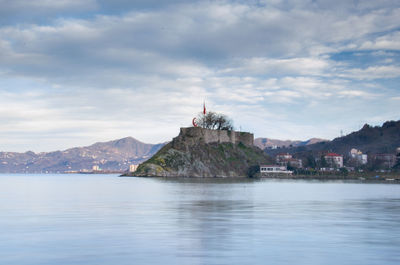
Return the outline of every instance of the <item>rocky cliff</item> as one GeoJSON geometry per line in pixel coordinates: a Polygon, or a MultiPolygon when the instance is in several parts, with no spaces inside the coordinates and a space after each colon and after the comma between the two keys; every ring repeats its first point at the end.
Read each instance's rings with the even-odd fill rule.
{"type": "Polygon", "coordinates": [[[131,175],[136,176],[161,177],[244,177],[248,176],[249,169],[257,165],[265,163],[272,163],[271,159],[262,150],[257,147],[253,146],[254,136],[250,133],[230,131],[212,130],[192,127],[190,128],[181,128],[179,135],[147,161],[143,163],[138,167],[137,171],[131,175]]]}

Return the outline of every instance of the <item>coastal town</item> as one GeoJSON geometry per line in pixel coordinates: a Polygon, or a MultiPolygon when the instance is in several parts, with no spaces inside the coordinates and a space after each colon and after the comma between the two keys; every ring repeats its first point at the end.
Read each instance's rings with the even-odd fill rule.
{"type": "Polygon", "coordinates": [[[332,152],[325,151],[316,156],[311,155],[305,158],[301,158],[301,154],[278,153],[275,157],[275,164],[271,165],[260,165],[260,172],[267,174],[293,174],[330,173],[328,174],[355,172],[363,173],[368,172],[389,173],[397,169],[400,163],[400,147],[397,147],[395,153],[364,154],[363,152],[353,147],[347,154],[339,154],[332,152]]]}

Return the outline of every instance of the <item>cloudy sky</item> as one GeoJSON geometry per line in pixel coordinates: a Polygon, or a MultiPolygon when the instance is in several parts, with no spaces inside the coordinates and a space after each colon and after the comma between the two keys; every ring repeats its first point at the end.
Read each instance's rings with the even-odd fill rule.
{"type": "Polygon", "coordinates": [[[209,109],[229,115],[237,128],[255,133],[255,137],[265,137],[281,139],[333,138],[359,129],[365,123],[378,125],[387,120],[400,120],[400,2],[396,0],[335,0],[208,1],[98,0],[0,0],[0,151],[48,151],[84,145],[131,136],[148,143],[165,142],[177,135],[180,127],[190,125],[192,117],[202,110],[203,99],[209,109]]]}

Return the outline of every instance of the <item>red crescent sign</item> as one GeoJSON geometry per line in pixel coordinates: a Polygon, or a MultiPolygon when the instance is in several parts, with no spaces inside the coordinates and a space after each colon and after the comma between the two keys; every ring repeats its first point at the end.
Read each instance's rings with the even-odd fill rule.
{"type": "Polygon", "coordinates": [[[194,127],[198,127],[198,126],[195,121],[196,119],[197,118],[193,118],[192,123],[194,127]]]}

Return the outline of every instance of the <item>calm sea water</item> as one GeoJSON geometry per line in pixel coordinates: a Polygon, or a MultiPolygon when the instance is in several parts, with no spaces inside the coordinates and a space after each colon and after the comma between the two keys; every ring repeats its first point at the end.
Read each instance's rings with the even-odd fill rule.
{"type": "Polygon", "coordinates": [[[120,178],[115,175],[0,175],[0,265],[48,264],[66,265],[77,264],[93,265],[112,264],[266,264],[353,264],[400,264],[400,185],[305,181],[237,181],[215,180],[120,178]]]}

